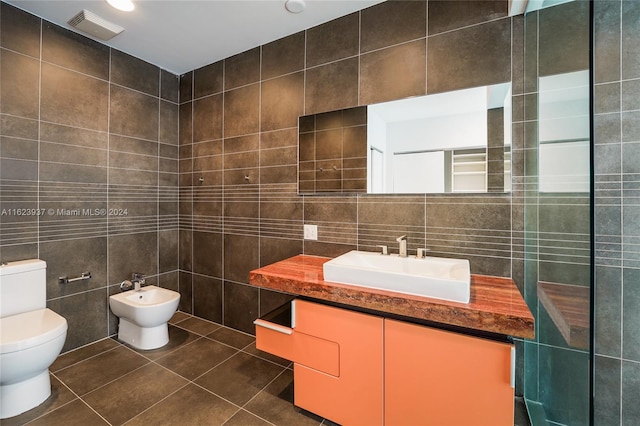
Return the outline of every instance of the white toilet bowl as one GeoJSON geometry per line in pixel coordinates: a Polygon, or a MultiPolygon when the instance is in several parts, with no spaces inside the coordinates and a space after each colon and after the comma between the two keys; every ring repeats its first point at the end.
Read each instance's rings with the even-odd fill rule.
{"type": "Polygon", "coordinates": [[[13,417],[39,405],[51,395],[51,388],[48,368],[56,359],[63,347],[68,327],[65,319],[48,308],[28,312],[0,318],[0,418],[13,417]]]}
{"type": "Polygon", "coordinates": [[[110,296],[109,302],[112,312],[119,317],[118,339],[138,349],[147,350],[159,348],[167,344],[169,340],[168,331],[168,321],[176,311],[180,300],[180,293],[170,290],[150,285],[137,290],[131,290],[110,296]]]}

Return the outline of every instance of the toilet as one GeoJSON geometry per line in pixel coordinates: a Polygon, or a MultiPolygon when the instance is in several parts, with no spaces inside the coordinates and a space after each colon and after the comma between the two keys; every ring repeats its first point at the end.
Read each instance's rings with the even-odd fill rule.
{"type": "Polygon", "coordinates": [[[16,416],[41,404],[52,394],[48,368],[60,354],[65,341],[68,327],[66,319],[46,307],[46,262],[38,259],[30,259],[0,265],[0,419],[16,416]]]}

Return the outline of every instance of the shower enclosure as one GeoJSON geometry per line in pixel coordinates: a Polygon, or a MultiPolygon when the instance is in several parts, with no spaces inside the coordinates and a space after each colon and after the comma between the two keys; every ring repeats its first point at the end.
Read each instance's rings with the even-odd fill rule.
{"type": "Polygon", "coordinates": [[[523,269],[525,298],[536,320],[536,339],[524,341],[524,395],[532,424],[588,425],[590,420],[591,304],[591,242],[590,91],[590,2],[577,0],[568,2],[537,2],[543,8],[528,11],[524,17],[524,89],[522,122],[514,124],[514,134],[519,133],[523,141],[523,172],[515,183],[522,202],[524,225],[523,269]]]}

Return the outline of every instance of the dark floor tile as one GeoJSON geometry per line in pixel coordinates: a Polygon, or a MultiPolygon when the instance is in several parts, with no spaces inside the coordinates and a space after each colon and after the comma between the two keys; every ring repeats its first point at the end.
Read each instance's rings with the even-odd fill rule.
{"type": "Polygon", "coordinates": [[[192,380],[203,374],[233,355],[236,350],[217,342],[207,339],[201,338],[157,360],[157,363],[186,378],[192,380]]]}
{"type": "Polygon", "coordinates": [[[88,404],[112,425],[121,425],[163,399],[188,383],[185,379],[155,364],[149,364],[122,377],[95,391],[84,396],[83,400],[88,404]]]}
{"type": "Polygon", "coordinates": [[[269,425],[272,424],[244,410],[240,410],[231,418],[225,423],[225,426],[256,426],[269,425]]]}
{"type": "Polygon", "coordinates": [[[23,425],[34,419],[35,419],[60,407],[70,402],[76,398],[71,391],[62,384],[55,376],[51,376],[51,396],[40,405],[26,412],[14,417],[3,419],[0,422],[4,426],[14,426],[23,425]]]}
{"type": "Polygon", "coordinates": [[[41,425],[45,426],[66,425],[90,425],[94,426],[103,425],[107,425],[109,424],[80,400],[76,400],[35,420],[29,425],[41,425]]]}
{"type": "Polygon", "coordinates": [[[244,407],[251,412],[275,424],[282,425],[317,425],[322,422],[322,418],[297,408],[293,404],[294,393],[293,376],[293,371],[287,370],[279,376],[252,400],[244,407]]]}
{"type": "Polygon", "coordinates": [[[191,317],[191,315],[187,313],[180,311],[176,311],[176,312],[169,321],[169,324],[176,324],[186,319],[191,317]]]}
{"type": "Polygon", "coordinates": [[[83,347],[66,353],[59,356],[50,368],[50,371],[55,372],[54,373],[65,368],[94,356],[113,349],[120,345],[119,343],[109,338],[105,338],[89,345],[83,347]]]}
{"type": "Polygon", "coordinates": [[[56,373],[56,376],[75,393],[81,396],[134,370],[148,363],[149,361],[126,347],[121,346],[112,350],[88,359],[56,373]]]}
{"type": "Polygon", "coordinates": [[[250,344],[255,342],[255,338],[253,336],[225,327],[221,327],[212,333],[208,334],[207,337],[217,341],[239,349],[243,349],[250,344]]]}
{"type": "Polygon", "coordinates": [[[253,356],[240,352],[235,355],[197,380],[196,383],[230,401],[239,405],[243,405],[252,398],[282,371],[283,367],[277,365],[253,356]]]}
{"type": "Polygon", "coordinates": [[[183,320],[177,325],[182,328],[186,329],[192,332],[203,336],[213,332],[222,326],[221,325],[205,320],[201,319],[197,317],[193,317],[183,320]]]}
{"type": "Polygon", "coordinates": [[[239,408],[206,391],[194,385],[189,384],[160,403],[128,422],[127,426],[170,425],[220,425],[233,416],[239,408]]]}

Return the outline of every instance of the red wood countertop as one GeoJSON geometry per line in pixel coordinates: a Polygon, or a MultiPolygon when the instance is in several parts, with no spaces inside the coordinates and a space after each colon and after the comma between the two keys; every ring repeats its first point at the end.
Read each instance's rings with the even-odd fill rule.
{"type": "Polygon", "coordinates": [[[306,255],[298,255],[251,271],[249,275],[249,282],[253,285],[264,288],[317,299],[403,316],[455,326],[516,337],[532,339],[534,335],[534,318],[512,279],[508,278],[471,275],[471,295],[469,304],[447,301],[325,281],[323,277],[323,264],[331,258],[306,255]]]}

